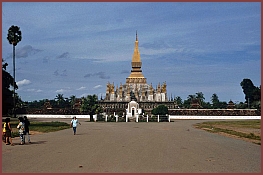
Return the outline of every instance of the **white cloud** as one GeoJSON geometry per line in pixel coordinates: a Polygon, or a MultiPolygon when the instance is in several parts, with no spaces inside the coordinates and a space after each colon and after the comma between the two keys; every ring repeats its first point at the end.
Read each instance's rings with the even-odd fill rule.
{"type": "Polygon", "coordinates": [[[43,90],[39,89],[28,89],[25,91],[30,92],[35,92],[40,93],[38,92],[43,92],[43,90]]]}
{"type": "Polygon", "coordinates": [[[18,86],[22,86],[26,85],[31,84],[31,81],[26,79],[19,81],[17,83],[18,86]]]}
{"type": "Polygon", "coordinates": [[[102,88],[102,85],[97,85],[92,88],[96,89],[102,88]]]}
{"type": "Polygon", "coordinates": [[[83,86],[77,89],[75,90],[85,90],[87,88],[83,86]]]}
{"type": "Polygon", "coordinates": [[[68,88],[66,89],[61,89],[54,91],[57,93],[58,93],[62,94],[66,92],[70,92],[70,89],[68,88]]]}

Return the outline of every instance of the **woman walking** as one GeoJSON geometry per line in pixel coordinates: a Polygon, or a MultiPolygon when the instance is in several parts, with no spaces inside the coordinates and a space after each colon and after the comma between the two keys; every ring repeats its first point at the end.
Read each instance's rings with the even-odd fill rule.
{"type": "Polygon", "coordinates": [[[73,132],[75,136],[76,134],[76,129],[79,123],[81,126],[81,123],[77,120],[75,116],[74,116],[72,120],[71,121],[71,127],[73,128],[73,132]]]}

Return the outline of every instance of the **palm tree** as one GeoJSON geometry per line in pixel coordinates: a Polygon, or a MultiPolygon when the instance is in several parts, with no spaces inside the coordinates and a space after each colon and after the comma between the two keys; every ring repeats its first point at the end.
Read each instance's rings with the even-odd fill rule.
{"type": "Polygon", "coordinates": [[[220,103],[218,95],[215,93],[214,93],[211,98],[211,101],[214,109],[219,108],[219,103],[220,103]]]}
{"type": "Polygon", "coordinates": [[[182,99],[180,96],[178,96],[174,98],[175,103],[176,102],[179,107],[182,107],[182,102],[183,104],[182,99]]]}
{"type": "Polygon", "coordinates": [[[21,41],[22,37],[21,32],[19,27],[17,26],[12,25],[9,29],[8,32],[7,39],[9,42],[9,43],[13,45],[13,104],[14,102],[13,113],[14,117],[16,117],[15,106],[16,106],[15,97],[15,47],[18,43],[19,42],[21,41]]]}
{"type": "Polygon", "coordinates": [[[203,106],[203,105],[205,98],[203,93],[201,92],[197,92],[196,95],[196,99],[198,99],[199,100],[201,104],[199,105],[203,106]]]}
{"type": "Polygon", "coordinates": [[[76,97],[77,96],[73,95],[72,96],[71,95],[69,99],[71,107],[73,109],[76,101],[76,97]]]}
{"type": "Polygon", "coordinates": [[[65,100],[63,96],[63,94],[58,94],[55,99],[57,100],[57,103],[58,107],[64,107],[64,104],[65,100]]]}

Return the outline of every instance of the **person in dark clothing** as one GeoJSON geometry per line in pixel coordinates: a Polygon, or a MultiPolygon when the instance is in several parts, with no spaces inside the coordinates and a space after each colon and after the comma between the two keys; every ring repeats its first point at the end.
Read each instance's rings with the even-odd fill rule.
{"type": "Polygon", "coordinates": [[[28,142],[31,143],[30,138],[29,130],[30,122],[27,118],[28,117],[24,116],[25,130],[24,142],[25,142],[26,136],[27,134],[28,138],[28,142]]]}

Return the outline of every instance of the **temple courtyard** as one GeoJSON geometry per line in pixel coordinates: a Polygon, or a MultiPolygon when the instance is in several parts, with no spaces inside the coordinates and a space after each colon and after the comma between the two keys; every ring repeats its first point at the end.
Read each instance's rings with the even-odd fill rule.
{"type": "MultiPolygon", "coordinates": [[[[77,135],[73,135],[72,129],[67,129],[55,132],[35,134],[31,135],[32,144],[19,145],[20,141],[19,138],[14,138],[13,142],[15,146],[6,145],[2,144],[2,173],[83,173],[257,173],[261,172],[261,146],[247,141],[231,138],[222,135],[210,133],[193,127],[193,124],[205,121],[203,120],[176,120],[172,122],[148,123],[143,122],[139,123],[133,122],[86,122],[86,119],[79,119],[81,123],[77,129],[77,135]]],[[[70,119],[42,119],[45,120],[62,121],[70,123],[70,119]]]]}

